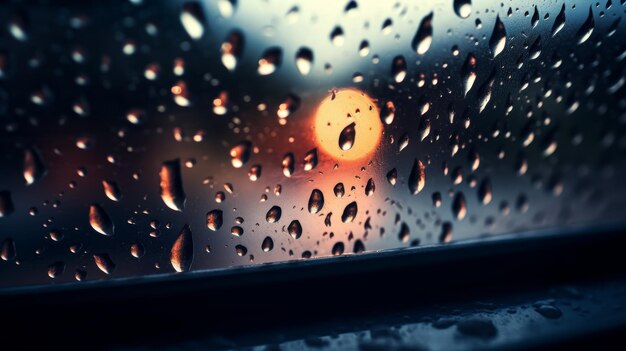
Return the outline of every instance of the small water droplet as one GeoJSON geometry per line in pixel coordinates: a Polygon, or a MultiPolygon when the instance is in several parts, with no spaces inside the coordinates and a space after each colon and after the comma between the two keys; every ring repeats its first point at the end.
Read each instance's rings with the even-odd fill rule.
{"type": "Polygon", "coordinates": [[[295,239],[299,239],[302,234],[302,227],[299,221],[298,220],[294,220],[289,224],[288,228],[288,232],[294,240],[295,239]]]}
{"type": "Polygon", "coordinates": [[[312,67],[314,57],[313,56],[313,52],[310,48],[302,47],[297,51],[296,56],[296,66],[300,74],[307,76],[310,72],[312,67]]]}
{"type": "Polygon", "coordinates": [[[7,238],[2,241],[2,243],[0,246],[0,258],[5,261],[10,261],[16,258],[16,248],[15,243],[12,238],[7,238]]]}
{"type": "Polygon", "coordinates": [[[199,40],[203,35],[205,30],[204,28],[205,18],[204,13],[202,7],[198,2],[193,2],[189,1],[183,4],[182,9],[180,16],[181,23],[188,34],[193,40],[199,40]]]}
{"type": "Polygon", "coordinates": [[[375,190],[375,184],[373,178],[369,178],[365,188],[365,192],[366,196],[371,196],[374,194],[375,190]]]}
{"type": "Polygon", "coordinates": [[[471,0],[454,0],[453,5],[455,13],[461,18],[466,18],[470,16],[472,10],[471,5],[471,0]]]}
{"type": "Polygon", "coordinates": [[[115,269],[116,265],[115,264],[111,259],[109,255],[104,253],[102,254],[94,254],[93,257],[95,263],[98,268],[104,273],[108,275],[112,274],[112,273],[115,269]]]}
{"type": "Polygon", "coordinates": [[[552,27],[552,37],[554,37],[558,32],[562,30],[564,26],[566,21],[565,8],[565,4],[563,4],[560,11],[556,17],[554,23],[552,27]]]}
{"type": "Polygon", "coordinates": [[[464,219],[467,213],[467,207],[464,195],[459,192],[455,194],[452,205],[452,210],[453,214],[457,220],[461,220],[464,219]]]}
{"type": "Polygon", "coordinates": [[[304,160],[304,170],[306,171],[310,171],[314,169],[317,165],[318,161],[317,148],[314,148],[306,153],[304,160]]]}
{"type": "Polygon", "coordinates": [[[15,210],[11,192],[6,190],[4,191],[0,191],[0,218],[5,217],[13,213],[14,211],[15,210]]]}
{"type": "Polygon", "coordinates": [[[236,254],[241,257],[246,255],[248,250],[247,249],[245,246],[241,245],[236,245],[235,248],[236,254]]]}
{"type": "Polygon", "coordinates": [[[496,20],[489,43],[494,58],[503,51],[506,45],[506,31],[505,27],[503,23],[497,15],[496,20]]]}
{"type": "Polygon", "coordinates": [[[274,223],[279,221],[281,217],[282,211],[280,207],[278,206],[272,206],[266,215],[266,219],[268,223],[274,223]]]}
{"type": "Polygon", "coordinates": [[[266,50],[263,54],[261,58],[258,62],[258,68],[257,70],[260,75],[268,75],[274,73],[280,66],[282,62],[282,50],[277,47],[273,47],[266,50]]]}
{"type": "Polygon", "coordinates": [[[589,8],[589,13],[587,18],[580,28],[576,35],[578,45],[582,44],[588,40],[593,32],[595,27],[595,23],[591,6],[589,8]]]}
{"type": "Polygon", "coordinates": [[[409,189],[413,195],[417,194],[424,188],[426,179],[425,174],[425,167],[421,160],[415,159],[408,181],[408,185],[409,189]]]}
{"type": "Polygon", "coordinates": [[[119,188],[116,183],[112,181],[108,181],[104,180],[102,183],[104,190],[105,194],[110,200],[118,202],[122,198],[122,194],[119,188]]]}
{"type": "Polygon", "coordinates": [[[404,243],[408,243],[410,238],[410,229],[406,223],[404,222],[402,222],[400,230],[398,235],[398,239],[402,242],[404,243]]]}
{"type": "Polygon", "coordinates": [[[471,89],[476,79],[476,58],[473,53],[469,53],[466,58],[462,67],[462,76],[465,88],[464,89],[464,95],[466,96],[471,89]]]}
{"type": "Polygon", "coordinates": [[[221,61],[225,68],[227,68],[230,72],[235,70],[243,52],[244,38],[242,34],[238,31],[233,31],[228,35],[226,39],[222,44],[220,48],[221,56],[221,61]]]}
{"type": "Polygon", "coordinates": [[[405,78],[407,74],[407,65],[404,56],[400,55],[398,55],[393,59],[392,64],[391,73],[396,83],[401,83],[405,78]]]}
{"type": "Polygon", "coordinates": [[[356,135],[355,126],[356,126],[354,122],[344,128],[340,134],[339,139],[339,146],[342,150],[346,151],[351,149],[354,144],[356,135]]]}
{"type": "Polygon", "coordinates": [[[53,279],[58,277],[64,273],[65,269],[66,266],[64,262],[59,261],[51,264],[48,268],[48,276],[53,279]]]}
{"type": "Polygon", "coordinates": [[[358,212],[358,207],[356,201],[353,201],[345,207],[341,217],[342,221],[342,222],[347,223],[353,222],[353,221],[356,216],[358,212]]]}
{"type": "Polygon", "coordinates": [[[231,148],[229,153],[231,157],[231,163],[233,167],[237,168],[241,168],[249,160],[252,148],[252,144],[248,141],[243,141],[231,148]]]}
{"type": "Polygon", "coordinates": [[[293,154],[294,153],[287,153],[283,158],[282,162],[282,166],[283,174],[287,177],[291,177],[293,174],[295,170],[295,158],[293,154]]]}
{"type": "Polygon", "coordinates": [[[345,38],[343,30],[341,27],[337,26],[332,31],[330,35],[331,42],[336,46],[339,47],[343,45],[345,41],[345,38]]]}
{"type": "Polygon", "coordinates": [[[343,242],[338,242],[333,246],[332,250],[332,254],[335,256],[338,256],[343,254],[345,249],[343,242]]]}
{"type": "Polygon", "coordinates": [[[207,220],[206,219],[208,229],[212,230],[213,231],[217,231],[222,227],[223,221],[223,213],[220,209],[215,209],[209,212],[206,214],[207,220]]]}
{"type": "Polygon", "coordinates": [[[274,246],[274,243],[271,237],[267,236],[263,241],[261,247],[263,251],[264,252],[268,252],[272,250],[274,246]]]}
{"type": "Polygon", "coordinates": [[[26,149],[25,148],[23,166],[23,176],[25,180],[27,185],[30,185],[37,181],[47,174],[47,169],[40,154],[38,149],[34,147],[31,147],[26,149]]]}

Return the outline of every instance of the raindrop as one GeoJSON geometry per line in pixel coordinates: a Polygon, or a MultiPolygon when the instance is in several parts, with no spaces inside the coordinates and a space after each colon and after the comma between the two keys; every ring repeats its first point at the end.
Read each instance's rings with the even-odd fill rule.
{"type": "Polygon", "coordinates": [[[454,5],[454,10],[457,15],[458,16],[463,19],[469,17],[471,13],[471,0],[454,0],[453,7],[454,5]]]}
{"type": "Polygon", "coordinates": [[[343,197],[345,193],[345,189],[344,184],[340,182],[335,185],[333,189],[334,193],[337,198],[341,198],[343,197]]]}
{"type": "Polygon", "coordinates": [[[480,185],[478,189],[478,196],[480,200],[480,202],[484,205],[486,205],[490,203],[492,199],[492,190],[491,183],[489,179],[484,179],[480,185]]]}
{"type": "Polygon", "coordinates": [[[145,250],[142,244],[138,242],[136,242],[131,245],[130,250],[132,256],[139,259],[140,258],[145,254],[145,250]]]}
{"type": "Polygon", "coordinates": [[[15,208],[14,209],[14,204],[12,198],[11,192],[9,191],[0,191],[0,218],[5,217],[9,215],[14,212],[15,208]]]}
{"type": "Polygon", "coordinates": [[[556,17],[554,23],[552,27],[552,37],[554,37],[558,32],[562,30],[565,24],[566,19],[565,10],[565,4],[563,4],[560,11],[556,17]]]}
{"type": "Polygon", "coordinates": [[[479,88],[478,95],[479,109],[479,113],[482,113],[491,99],[492,92],[495,81],[495,75],[496,71],[494,67],[491,73],[486,82],[479,88]]]}
{"type": "Polygon", "coordinates": [[[373,178],[369,178],[365,188],[365,192],[366,196],[371,196],[374,194],[375,188],[375,184],[373,178]]]}
{"type": "Polygon", "coordinates": [[[286,120],[283,119],[286,118],[298,109],[300,105],[300,98],[293,94],[289,94],[283,101],[279,106],[277,111],[277,115],[279,118],[279,122],[282,124],[286,123],[286,120]]]}
{"type": "Polygon", "coordinates": [[[398,235],[398,239],[402,242],[407,244],[410,238],[410,229],[408,225],[404,222],[402,222],[400,230],[398,235]]]}
{"type": "Polygon", "coordinates": [[[462,67],[462,72],[461,70],[464,86],[465,86],[464,91],[464,97],[470,91],[476,79],[476,58],[473,53],[469,53],[462,67]]]}
{"type": "Polygon", "coordinates": [[[231,18],[234,13],[236,8],[237,2],[237,0],[219,0],[217,4],[218,9],[223,18],[231,18]]]}
{"type": "Polygon", "coordinates": [[[396,83],[401,83],[405,78],[407,74],[407,65],[404,56],[400,55],[398,55],[393,59],[392,64],[391,73],[396,83]]]}
{"type": "Polygon", "coordinates": [[[212,230],[213,231],[218,231],[221,227],[223,223],[223,213],[220,209],[215,209],[209,212],[206,214],[207,220],[206,219],[208,229],[212,230]]]}
{"type": "Polygon", "coordinates": [[[23,168],[23,176],[27,185],[31,185],[46,175],[47,169],[39,152],[37,148],[33,147],[25,149],[24,155],[23,168]]]}
{"type": "Polygon", "coordinates": [[[506,43],[506,31],[505,27],[503,23],[497,15],[493,31],[489,42],[490,48],[493,54],[494,58],[504,50],[506,43]]]}
{"type": "Polygon", "coordinates": [[[313,53],[311,49],[305,47],[301,47],[296,54],[296,66],[301,75],[308,75],[311,71],[313,60],[313,53]]]}
{"type": "Polygon", "coordinates": [[[15,243],[12,238],[7,238],[2,241],[2,243],[0,246],[0,258],[5,261],[10,261],[16,258],[16,250],[15,243]]]}
{"type": "Polygon", "coordinates": [[[261,58],[258,62],[258,68],[257,70],[260,75],[268,75],[274,73],[280,66],[282,62],[282,49],[275,47],[273,47],[266,50],[263,54],[261,58]]]}
{"type": "Polygon", "coordinates": [[[64,273],[65,269],[65,264],[66,263],[58,261],[60,262],[55,262],[51,264],[48,268],[48,276],[53,279],[58,277],[64,273]]]}
{"type": "Polygon", "coordinates": [[[439,241],[442,243],[447,243],[451,241],[452,239],[452,230],[453,228],[451,223],[449,222],[444,222],[442,225],[441,232],[439,237],[439,241]]]}
{"type": "Polygon", "coordinates": [[[112,273],[115,269],[116,265],[115,264],[111,259],[108,254],[94,254],[93,257],[95,263],[98,268],[104,273],[108,275],[112,274],[112,273]]]}
{"type": "Polygon", "coordinates": [[[199,3],[194,1],[195,2],[188,2],[184,3],[182,9],[180,17],[181,22],[184,28],[187,32],[190,37],[194,40],[199,40],[203,35],[205,30],[204,27],[205,18],[204,13],[202,7],[199,3]]]}
{"type": "Polygon", "coordinates": [[[288,228],[288,232],[294,240],[295,239],[299,239],[302,234],[302,227],[299,221],[298,220],[294,220],[289,224],[288,228]]]}
{"type": "Polygon", "coordinates": [[[467,213],[467,208],[465,198],[463,194],[459,192],[455,194],[452,205],[452,212],[456,219],[460,220],[464,219],[467,213]]]}
{"type": "Polygon", "coordinates": [[[362,253],[365,251],[365,246],[362,241],[357,239],[354,244],[353,251],[355,254],[362,253]]]}
{"type": "Polygon", "coordinates": [[[294,153],[287,153],[283,158],[282,162],[282,166],[283,174],[287,177],[291,177],[293,174],[295,170],[295,158],[293,154],[294,153]]]}
{"type": "Polygon", "coordinates": [[[333,30],[330,35],[331,42],[336,46],[341,46],[344,44],[345,40],[343,29],[338,26],[333,29],[333,30]]]}
{"type": "Polygon", "coordinates": [[[395,116],[395,112],[396,110],[393,102],[391,101],[387,101],[387,102],[383,107],[381,111],[381,117],[384,123],[388,125],[390,125],[393,121],[395,116]]]}
{"type": "Polygon", "coordinates": [[[345,247],[343,243],[342,242],[338,242],[333,246],[332,251],[332,255],[337,256],[341,255],[344,253],[345,247]]]}
{"type": "Polygon", "coordinates": [[[272,250],[274,246],[274,243],[271,237],[267,236],[263,241],[261,247],[263,251],[264,252],[268,252],[272,250]]]}
{"type": "Polygon", "coordinates": [[[241,168],[244,164],[248,162],[251,153],[252,145],[249,141],[243,141],[231,148],[229,153],[231,157],[231,163],[233,167],[237,168],[241,168]]]}
{"type": "Polygon", "coordinates": [[[389,183],[394,187],[397,182],[397,171],[394,167],[393,169],[389,171],[386,175],[386,177],[389,183]]]}
{"type": "Polygon", "coordinates": [[[424,55],[429,49],[432,42],[432,26],[433,12],[432,12],[423,18],[413,39],[411,44],[414,51],[415,51],[420,55],[424,55]]]}
{"type": "Polygon", "coordinates": [[[105,194],[110,200],[118,202],[122,198],[122,194],[119,188],[116,183],[112,181],[108,181],[104,180],[102,183],[104,190],[105,194]]]}
{"type": "Polygon", "coordinates": [[[245,246],[241,245],[237,245],[236,244],[235,249],[237,255],[242,257],[246,255],[248,250],[247,249],[245,246]]]}
{"type": "Polygon", "coordinates": [[[356,133],[355,128],[355,123],[353,122],[342,130],[339,137],[339,147],[344,151],[350,150],[353,147],[355,140],[356,133]]]}
{"type": "Polygon", "coordinates": [[[416,159],[414,162],[411,172],[408,179],[408,185],[409,189],[413,195],[417,194],[424,188],[425,184],[425,166],[421,161],[416,159]]]}
{"type": "Polygon", "coordinates": [[[235,226],[231,227],[231,235],[235,236],[236,237],[241,237],[244,233],[244,231],[242,227],[238,226],[235,226]]]}
{"type": "Polygon", "coordinates": [[[306,171],[310,171],[314,169],[317,165],[318,161],[317,150],[317,148],[314,148],[306,153],[304,160],[304,170],[306,171]]]}
{"type": "Polygon", "coordinates": [[[14,38],[19,41],[24,41],[28,40],[28,30],[29,24],[25,14],[21,12],[17,12],[11,19],[8,26],[9,31],[14,38]]]}
{"type": "Polygon", "coordinates": [[[281,217],[282,211],[280,207],[278,206],[272,206],[266,215],[266,219],[268,223],[274,223],[279,221],[281,217]]]}
{"type": "Polygon", "coordinates": [[[260,178],[262,171],[262,167],[259,165],[253,165],[249,171],[248,174],[249,179],[252,181],[256,181],[260,178]]]}
{"type": "Polygon", "coordinates": [[[226,68],[230,71],[234,71],[236,69],[238,62],[242,56],[244,44],[244,38],[242,34],[238,31],[233,31],[228,35],[226,39],[222,44],[220,49],[221,55],[221,61],[225,68],[226,68]]]}
{"type": "Polygon", "coordinates": [[[99,233],[106,236],[113,236],[114,232],[114,224],[109,216],[103,208],[98,204],[92,204],[89,209],[89,222],[92,228],[99,233]]]}
{"type": "Polygon", "coordinates": [[[357,203],[354,201],[352,202],[346,206],[341,216],[342,222],[347,223],[353,222],[353,221],[357,214],[358,210],[357,203]]]}
{"type": "Polygon", "coordinates": [[[314,189],[311,194],[308,203],[308,209],[310,213],[315,214],[319,212],[323,207],[324,205],[324,198],[323,194],[320,190],[316,189],[314,189]]]}
{"type": "Polygon", "coordinates": [[[191,231],[189,225],[185,224],[172,246],[170,252],[170,263],[177,272],[184,272],[190,269],[193,259],[193,240],[191,231]]]}
{"type": "Polygon", "coordinates": [[[541,52],[541,38],[539,35],[530,47],[529,52],[529,59],[532,60],[536,59],[540,56],[541,52]]]}
{"type": "Polygon", "coordinates": [[[179,159],[172,160],[163,162],[161,168],[159,175],[160,175],[160,194],[163,201],[169,208],[175,211],[182,211],[185,205],[186,197],[183,187],[180,163],[179,159]]]}
{"type": "Polygon", "coordinates": [[[531,19],[531,25],[533,28],[536,27],[539,22],[539,15],[538,8],[536,5],[534,8],[534,12],[531,19]]]}
{"type": "Polygon", "coordinates": [[[578,31],[576,36],[577,38],[577,42],[579,45],[582,44],[588,40],[592,33],[595,27],[595,23],[591,6],[589,8],[589,13],[587,18],[578,31]]]}

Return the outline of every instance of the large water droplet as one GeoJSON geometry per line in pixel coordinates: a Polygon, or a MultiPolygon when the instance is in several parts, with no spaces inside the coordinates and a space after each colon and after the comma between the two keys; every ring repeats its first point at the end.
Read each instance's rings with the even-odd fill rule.
{"type": "Polygon", "coordinates": [[[341,27],[337,26],[333,30],[330,35],[331,43],[332,41],[333,45],[338,46],[338,47],[343,45],[345,41],[345,38],[343,30],[341,27]]]}
{"type": "Polygon", "coordinates": [[[318,161],[317,148],[314,148],[306,153],[304,160],[304,170],[306,171],[310,171],[314,169],[317,165],[318,161]]]}
{"type": "Polygon", "coordinates": [[[212,230],[213,231],[218,231],[221,227],[223,223],[223,213],[220,209],[215,209],[209,212],[206,214],[207,220],[206,219],[208,229],[212,230]]]}
{"type": "Polygon", "coordinates": [[[421,160],[415,159],[408,181],[408,185],[409,189],[413,195],[417,194],[424,188],[425,184],[425,167],[421,160]]]}
{"type": "Polygon", "coordinates": [[[338,256],[343,254],[345,249],[343,242],[338,242],[333,246],[332,250],[332,254],[335,256],[338,256]]]}
{"type": "Polygon", "coordinates": [[[111,259],[109,255],[107,254],[101,253],[103,254],[94,254],[93,257],[95,263],[98,268],[104,273],[108,275],[112,274],[112,273],[115,269],[116,265],[115,264],[111,259]]]}
{"type": "Polygon", "coordinates": [[[452,205],[452,212],[456,219],[460,220],[464,219],[467,213],[467,207],[464,195],[459,192],[455,194],[452,205]]]}
{"type": "Polygon", "coordinates": [[[163,162],[159,175],[160,175],[160,181],[161,197],[164,203],[171,209],[175,211],[182,211],[185,205],[186,197],[183,187],[180,163],[179,159],[172,160],[163,162]]]}
{"type": "Polygon", "coordinates": [[[320,190],[316,189],[314,189],[311,194],[308,203],[308,209],[310,213],[315,214],[319,212],[323,207],[324,205],[324,198],[323,194],[320,190]]]}
{"type": "Polygon", "coordinates": [[[496,20],[489,43],[494,58],[503,51],[506,45],[506,30],[503,23],[497,15],[496,20]]]}
{"type": "Polygon", "coordinates": [[[356,135],[355,126],[356,126],[354,122],[353,122],[342,130],[339,137],[339,146],[342,150],[346,151],[351,149],[354,144],[356,135]]]}
{"type": "Polygon", "coordinates": [[[257,70],[260,75],[268,75],[274,73],[280,66],[282,62],[282,50],[277,47],[273,47],[266,50],[263,54],[261,58],[258,62],[258,68],[257,70]]]}
{"type": "Polygon", "coordinates": [[[244,42],[244,38],[242,34],[238,31],[232,31],[228,36],[224,42],[221,46],[220,50],[221,54],[221,61],[224,66],[230,71],[234,71],[243,52],[244,42]]]}
{"type": "Polygon", "coordinates": [[[454,0],[453,5],[455,13],[461,18],[466,18],[470,16],[472,8],[471,7],[471,0],[454,0]]]}
{"type": "Polygon", "coordinates": [[[590,5],[589,10],[588,16],[587,18],[577,33],[576,38],[577,36],[577,42],[579,45],[587,41],[590,37],[595,27],[595,23],[591,6],[590,5]]]}
{"type": "Polygon", "coordinates": [[[298,220],[294,220],[289,224],[288,228],[288,232],[294,240],[295,239],[299,239],[302,234],[302,227],[299,221],[298,220]]]}
{"type": "Polygon", "coordinates": [[[358,207],[356,201],[353,201],[345,207],[341,217],[343,223],[349,223],[353,221],[356,216],[358,212],[358,207]]]}
{"type": "Polygon", "coordinates": [[[231,164],[236,168],[240,168],[246,163],[247,163],[250,157],[252,148],[252,144],[248,141],[243,141],[231,148],[229,153],[231,157],[231,164]]]}
{"type": "Polygon", "coordinates": [[[422,55],[426,53],[429,49],[432,42],[432,29],[433,11],[431,13],[424,17],[421,22],[415,35],[412,41],[412,46],[413,50],[417,52],[417,54],[422,55]]]}
{"type": "Polygon", "coordinates": [[[9,261],[15,259],[16,255],[16,249],[14,241],[10,238],[5,238],[0,246],[0,258],[5,261],[9,261]]]}
{"type": "Polygon", "coordinates": [[[89,222],[92,228],[99,233],[106,236],[112,236],[114,233],[114,224],[109,216],[103,208],[98,204],[91,204],[89,211],[89,222]]]}
{"type": "Polygon", "coordinates": [[[375,184],[373,178],[369,178],[365,188],[365,192],[366,196],[371,196],[374,194],[375,190],[375,184]]]}
{"type": "Polygon", "coordinates": [[[268,252],[272,250],[274,246],[274,243],[271,237],[267,236],[263,241],[261,247],[263,252],[268,252]]]}
{"type": "Polygon", "coordinates": [[[308,75],[311,70],[313,62],[313,51],[310,49],[305,47],[301,47],[296,54],[296,66],[299,72],[303,75],[308,75]]]}
{"type": "Polygon", "coordinates": [[[190,269],[193,259],[193,242],[192,233],[189,227],[189,225],[185,224],[172,246],[170,252],[170,263],[177,272],[184,272],[190,269]]]}
{"type": "Polygon", "coordinates": [[[398,55],[393,59],[392,64],[391,73],[396,83],[401,83],[405,78],[407,74],[407,65],[404,56],[400,55],[398,55]]]}
{"type": "Polygon", "coordinates": [[[112,181],[108,181],[104,180],[102,183],[104,190],[105,194],[110,200],[118,202],[122,198],[122,194],[117,184],[118,183],[116,183],[112,181]]]}
{"type": "Polygon", "coordinates": [[[278,206],[272,206],[266,215],[266,219],[268,223],[274,223],[279,221],[281,217],[282,211],[280,207],[278,206]]]}
{"type": "Polygon", "coordinates": [[[205,30],[204,28],[205,18],[204,13],[202,7],[199,3],[194,1],[195,2],[187,2],[183,4],[182,9],[180,16],[181,23],[188,34],[191,38],[195,40],[199,40],[203,35],[205,30]]]}
{"type": "Polygon", "coordinates": [[[560,11],[556,17],[554,23],[552,27],[552,37],[554,37],[558,32],[562,30],[564,26],[566,21],[565,8],[565,4],[563,4],[560,11]]]}

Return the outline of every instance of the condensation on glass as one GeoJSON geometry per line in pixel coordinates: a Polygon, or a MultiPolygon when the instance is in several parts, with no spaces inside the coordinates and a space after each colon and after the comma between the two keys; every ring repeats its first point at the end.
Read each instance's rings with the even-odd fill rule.
{"type": "Polygon", "coordinates": [[[0,5],[0,283],[3,287],[192,271],[447,243],[539,229],[620,223],[626,213],[625,190],[626,104],[625,84],[626,35],[623,0],[579,1],[302,1],[133,1],[93,3],[63,2],[59,4],[6,2],[0,5]]]}

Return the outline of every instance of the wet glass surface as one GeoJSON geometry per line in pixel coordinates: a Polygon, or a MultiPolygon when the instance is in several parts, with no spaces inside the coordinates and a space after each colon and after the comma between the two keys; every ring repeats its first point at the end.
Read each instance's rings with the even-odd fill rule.
{"type": "Polygon", "coordinates": [[[624,197],[626,100],[624,70],[626,39],[623,1],[432,1],[427,3],[362,1],[134,1],[84,3],[4,2],[0,7],[0,245],[0,287],[191,271],[445,243],[549,227],[582,226],[619,222],[626,213],[624,197]]]}

